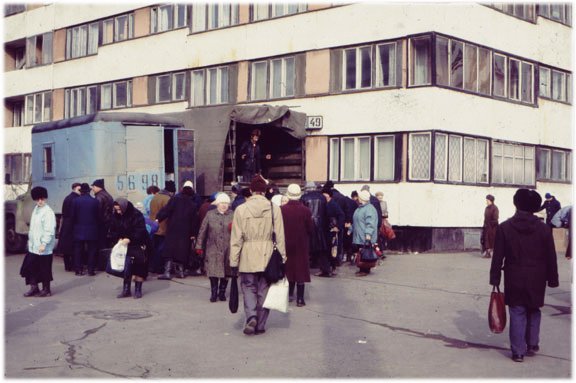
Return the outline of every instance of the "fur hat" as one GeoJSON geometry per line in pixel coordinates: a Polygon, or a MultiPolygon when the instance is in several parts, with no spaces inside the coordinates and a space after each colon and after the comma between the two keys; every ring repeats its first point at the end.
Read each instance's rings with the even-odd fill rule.
{"type": "Polygon", "coordinates": [[[300,186],[296,184],[290,184],[287,189],[286,195],[289,200],[299,200],[302,194],[300,186]]]}
{"type": "Polygon", "coordinates": [[[213,203],[214,204],[216,205],[220,203],[225,203],[230,204],[231,202],[230,198],[226,193],[222,192],[221,192],[217,194],[213,203]]]}
{"type": "Polygon", "coordinates": [[[252,179],[250,185],[250,190],[253,192],[259,192],[263,193],[266,192],[267,186],[267,184],[265,180],[259,175],[255,175],[252,179]]]}
{"type": "Polygon", "coordinates": [[[495,200],[495,197],[493,195],[489,194],[487,196],[486,194],[486,199],[491,201],[492,202],[496,201],[495,200]]]}
{"type": "Polygon", "coordinates": [[[92,184],[92,186],[94,186],[98,187],[102,189],[104,189],[104,179],[96,179],[92,184]]]}
{"type": "Polygon", "coordinates": [[[525,189],[522,188],[517,190],[513,198],[513,202],[518,211],[519,210],[533,213],[539,210],[542,202],[542,198],[537,192],[533,190],[525,189]]]}
{"type": "Polygon", "coordinates": [[[86,183],[82,183],[80,187],[80,193],[85,194],[89,193],[91,191],[90,186],[86,183]]]}
{"type": "Polygon", "coordinates": [[[165,190],[169,192],[174,193],[176,192],[175,182],[170,180],[165,182],[165,190]]]}
{"type": "Polygon", "coordinates": [[[369,202],[370,200],[370,193],[366,190],[361,190],[358,194],[359,200],[365,202],[369,202]]]}
{"type": "Polygon", "coordinates": [[[46,188],[39,186],[38,186],[31,189],[31,196],[34,201],[38,200],[39,199],[47,199],[48,197],[48,193],[46,188]]]}

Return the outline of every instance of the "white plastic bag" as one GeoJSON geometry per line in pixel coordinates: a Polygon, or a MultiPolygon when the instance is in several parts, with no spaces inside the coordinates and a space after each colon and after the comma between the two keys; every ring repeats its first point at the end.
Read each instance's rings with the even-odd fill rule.
{"type": "Polygon", "coordinates": [[[118,271],[124,271],[125,264],[127,251],[127,246],[119,242],[112,248],[110,256],[110,266],[113,270],[118,271]]]}
{"type": "Polygon", "coordinates": [[[270,285],[264,302],[263,307],[268,309],[275,310],[285,313],[287,313],[288,309],[288,297],[289,283],[285,276],[283,279],[275,283],[270,285]]]}

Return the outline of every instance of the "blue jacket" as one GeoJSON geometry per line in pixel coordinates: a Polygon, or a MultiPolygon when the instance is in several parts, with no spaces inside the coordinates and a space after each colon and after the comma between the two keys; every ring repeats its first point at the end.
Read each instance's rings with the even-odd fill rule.
{"type": "Polygon", "coordinates": [[[98,240],[99,218],[99,204],[98,200],[90,196],[90,194],[82,194],[73,201],[72,210],[72,215],[71,219],[73,227],[73,237],[75,241],[92,240],[98,240]]]}
{"type": "Polygon", "coordinates": [[[354,212],[352,228],[353,234],[353,244],[362,245],[366,242],[366,235],[370,235],[372,243],[376,242],[378,230],[378,214],[371,202],[358,207],[354,212]]]}
{"type": "Polygon", "coordinates": [[[56,218],[54,212],[47,204],[42,207],[36,206],[32,213],[28,237],[28,251],[31,253],[41,255],[43,256],[52,254],[54,249],[55,241],[56,218]],[[45,250],[40,254],[39,248],[41,244],[45,245],[45,250]]]}

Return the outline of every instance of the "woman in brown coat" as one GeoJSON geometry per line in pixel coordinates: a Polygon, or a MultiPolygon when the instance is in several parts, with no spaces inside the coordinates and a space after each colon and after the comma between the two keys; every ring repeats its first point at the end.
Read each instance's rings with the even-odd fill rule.
{"type": "Polygon", "coordinates": [[[493,252],[496,233],[496,230],[498,226],[499,212],[498,208],[494,203],[495,198],[490,194],[486,196],[486,206],[484,214],[484,220],[482,236],[483,240],[483,251],[484,255],[483,258],[491,258],[493,252]]]}
{"type": "Polygon", "coordinates": [[[309,241],[314,229],[311,212],[303,203],[299,201],[301,194],[301,190],[299,186],[295,184],[288,185],[287,193],[288,201],[285,205],[281,206],[282,216],[283,217],[287,259],[285,268],[286,272],[286,276],[289,282],[289,295],[292,299],[295,285],[297,286],[297,307],[305,306],[304,295],[304,282],[310,282],[309,257],[309,241]]]}
{"type": "Polygon", "coordinates": [[[224,193],[219,193],[214,202],[217,208],[208,211],[202,222],[197,238],[196,253],[201,256],[205,251],[205,269],[211,285],[211,293],[210,302],[216,302],[217,298],[221,301],[226,301],[226,290],[228,282],[227,277],[231,275],[231,271],[229,263],[230,251],[230,233],[233,216],[233,212],[229,209],[230,203],[230,198],[224,193]],[[218,287],[218,280],[221,282],[218,287]]]}

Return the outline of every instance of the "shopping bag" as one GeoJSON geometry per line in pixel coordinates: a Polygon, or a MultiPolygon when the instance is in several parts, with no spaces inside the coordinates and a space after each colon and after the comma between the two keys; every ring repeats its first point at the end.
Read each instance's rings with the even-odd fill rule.
{"type": "Polygon", "coordinates": [[[288,296],[289,284],[286,278],[284,278],[275,283],[270,285],[264,302],[263,307],[268,309],[275,310],[285,313],[288,311],[288,296]]]}
{"type": "Polygon", "coordinates": [[[112,270],[117,271],[123,271],[125,266],[127,251],[127,246],[119,242],[112,248],[110,259],[110,265],[112,270]]]}
{"type": "Polygon", "coordinates": [[[380,235],[384,237],[389,240],[395,239],[396,235],[392,227],[386,218],[382,219],[382,224],[380,228],[380,235]]]}
{"type": "Polygon", "coordinates": [[[229,300],[229,309],[231,313],[235,313],[238,311],[239,301],[239,295],[237,277],[233,276],[231,279],[230,295],[229,300]]]}
{"type": "Polygon", "coordinates": [[[488,312],[489,327],[492,332],[497,334],[503,332],[506,326],[506,313],[505,306],[504,293],[500,292],[499,288],[498,286],[494,286],[491,294],[488,312]]]}

